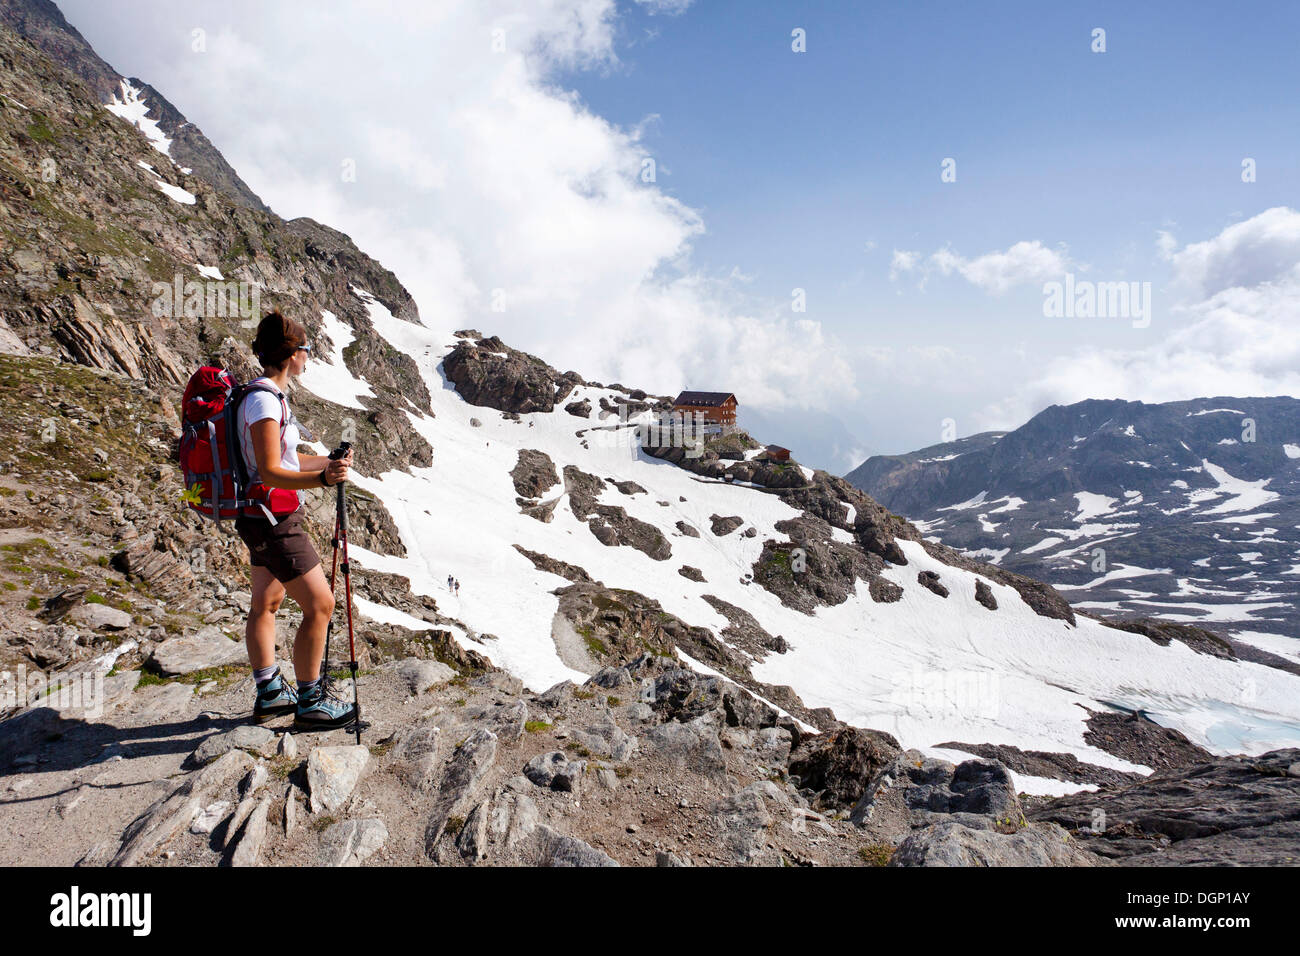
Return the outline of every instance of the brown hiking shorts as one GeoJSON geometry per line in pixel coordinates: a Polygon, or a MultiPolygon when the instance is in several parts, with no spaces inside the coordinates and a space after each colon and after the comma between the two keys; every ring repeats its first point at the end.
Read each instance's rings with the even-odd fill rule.
{"type": "Polygon", "coordinates": [[[303,527],[303,510],[299,510],[273,524],[265,518],[242,516],[235,519],[236,530],[249,549],[251,564],[255,567],[266,567],[279,582],[287,583],[308,572],[321,563],[313,544],[303,527]]]}

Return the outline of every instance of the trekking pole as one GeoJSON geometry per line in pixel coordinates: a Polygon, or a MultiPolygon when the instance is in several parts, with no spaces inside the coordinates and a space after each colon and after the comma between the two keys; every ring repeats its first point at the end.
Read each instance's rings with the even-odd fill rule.
{"type": "MultiPolygon", "coordinates": [[[[343,556],[342,567],[345,579],[346,609],[349,630],[350,662],[354,688],[354,707],[357,717],[356,730],[358,745],[360,741],[359,707],[356,684],[357,672],[351,609],[350,572],[346,542],[347,520],[344,481],[337,484],[336,503],[336,517],[332,541],[332,563],[329,582],[332,595],[336,592],[337,573],[340,565],[339,552],[342,546],[343,556]]],[[[327,688],[332,684],[329,672],[329,654],[334,618],[332,614],[327,626],[325,648],[321,666],[323,685],[327,688]]],[[[332,460],[338,460],[346,455],[350,443],[344,442],[328,456],[332,460]]]]}
{"type": "MultiPolygon", "coordinates": [[[[333,548],[332,565],[329,580],[332,596],[335,592],[335,585],[338,566],[338,560],[340,540],[340,533],[338,513],[336,505],[336,520],[331,543],[333,548]]],[[[327,624],[326,642],[321,667],[321,678],[328,687],[329,651],[334,619],[332,614],[327,624]]]]}
{"type": "Polygon", "coordinates": [[[348,630],[350,657],[349,664],[353,683],[356,741],[359,746],[361,742],[361,729],[358,684],[358,665],[355,647],[350,578],[350,564],[348,554],[348,522],[345,495],[345,482],[339,482],[337,496],[338,518],[343,559],[341,566],[343,574],[345,590],[345,604],[348,630]]]}

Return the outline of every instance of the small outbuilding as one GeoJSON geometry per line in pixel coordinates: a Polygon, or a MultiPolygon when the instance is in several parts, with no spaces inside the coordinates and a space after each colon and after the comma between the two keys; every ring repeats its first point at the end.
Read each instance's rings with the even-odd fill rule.
{"type": "Polygon", "coordinates": [[[790,460],[790,450],[784,447],[777,445],[767,445],[765,448],[765,458],[770,461],[775,461],[784,462],[790,460]]]}

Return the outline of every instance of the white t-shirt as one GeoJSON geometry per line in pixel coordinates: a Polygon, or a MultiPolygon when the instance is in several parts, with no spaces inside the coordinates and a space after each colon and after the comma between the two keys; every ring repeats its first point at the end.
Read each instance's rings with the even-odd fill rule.
{"type": "MultiPolygon", "coordinates": [[[[260,420],[270,419],[279,424],[283,413],[287,421],[281,444],[281,465],[288,470],[301,470],[297,449],[301,436],[295,420],[289,412],[287,398],[282,406],[276,395],[266,391],[256,390],[246,395],[240,405],[238,413],[238,424],[240,440],[240,450],[248,472],[250,482],[256,482],[260,480],[250,427],[260,420]]],[[[255,381],[264,382],[275,388],[274,384],[263,378],[255,381]]],[[[303,497],[298,493],[300,502],[303,497]]]]}

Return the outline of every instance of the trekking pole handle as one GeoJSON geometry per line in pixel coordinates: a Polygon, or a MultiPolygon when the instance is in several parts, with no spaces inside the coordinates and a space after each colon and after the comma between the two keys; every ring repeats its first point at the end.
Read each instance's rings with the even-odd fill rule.
{"type": "MultiPolygon", "coordinates": [[[[348,528],[348,520],[345,502],[345,481],[337,482],[337,504],[338,518],[341,529],[345,534],[348,528]]],[[[350,442],[344,441],[328,455],[330,460],[339,460],[345,457],[351,448],[350,442]]]]}

